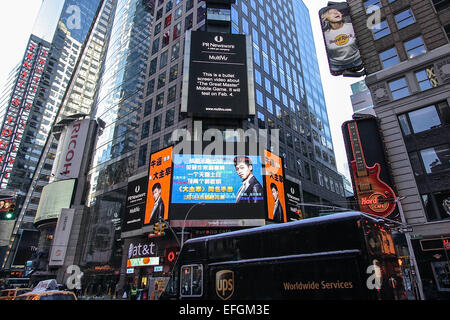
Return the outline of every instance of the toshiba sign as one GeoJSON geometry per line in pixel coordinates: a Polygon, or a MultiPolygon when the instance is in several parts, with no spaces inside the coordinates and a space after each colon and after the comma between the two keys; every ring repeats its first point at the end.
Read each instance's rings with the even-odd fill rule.
{"type": "Polygon", "coordinates": [[[60,139],[52,174],[55,181],[76,178],[78,178],[79,174],[89,128],[90,120],[86,119],[84,120],[79,120],[69,124],[65,127],[60,139]]]}

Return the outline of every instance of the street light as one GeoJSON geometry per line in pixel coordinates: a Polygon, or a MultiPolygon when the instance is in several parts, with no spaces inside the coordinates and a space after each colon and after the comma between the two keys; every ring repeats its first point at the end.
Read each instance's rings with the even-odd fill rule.
{"type": "Polygon", "coordinates": [[[199,205],[205,205],[205,202],[201,202],[193,205],[188,211],[184,219],[184,220],[182,228],[182,235],[181,242],[180,253],[184,243],[184,228],[185,230],[186,221],[192,209],[199,205]]]}
{"type": "MultiPolygon", "coordinates": [[[[410,255],[410,263],[413,265],[416,277],[419,294],[419,298],[424,301],[424,295],[423,291],[422,282],[418,268],[417,261],[415,255],[414,250],[412,246],[410,234],[407,232],[405,232],[405,237],[407,242],[408,248],[410,255]]],[[[394,200],[397,204],[399,211],[402,223],[405,226],[407,226],[406,218],[405,218],[401,202],[401,200],[403,200],[407,197],[405,196],[401,197],[398,197],[394,200]]]]}

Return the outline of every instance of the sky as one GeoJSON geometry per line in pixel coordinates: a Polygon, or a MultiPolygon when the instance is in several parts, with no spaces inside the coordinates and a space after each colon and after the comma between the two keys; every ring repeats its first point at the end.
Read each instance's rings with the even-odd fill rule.
{"type": "MultiPolygon", "coordinates": [[[[363,78],[348,78],[332,76],[329,72],[324,42],[322,36],[318,14],[319,10],[327,5],[328,0],[303,0],[306,5],[309,9],[314,36],[319,66],[327,107],[330,126],[335,152],[338,171],[346,176],[350,180],[344,144],[341,129],[342,123],[352,118],[352,108],[350,99],[351,91],[350,85],[362,79],[363,78]]],[[[1,52],[0,67],[0,90],[2,90],[5,82],[9,73],[12,69],[22,58],[37,15],[42,2],[42,0],[20,0],[8,1],[4,0],[0,2],[0,28],[2,43],[8,44],[7,48],[4,47],[1,52]]]]}

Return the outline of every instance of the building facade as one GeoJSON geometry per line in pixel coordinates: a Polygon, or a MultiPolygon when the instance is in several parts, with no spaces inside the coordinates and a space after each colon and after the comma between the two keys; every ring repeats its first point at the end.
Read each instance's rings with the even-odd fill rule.
{"type": "MultiPolygon", "coordinates": [[[[206,30],[206,5],[204,1],[184,0],[132,1],[118,1],[98,96],[93,115],[105,121],[105,127],[97,142],[88,179],[90,181],[86,204],[90,207],[90,217],[86,225],[86,241],[81,266],[86,269],[83,286],[89,296],[102,282],[115,283],[120,280],[122,286],[129,280],[145,287],[151,287],[168,276],[149,268],[142,268],[126,275],[127,254],[130,249],[148,242],[147,233],[122,238],[120,223],[125,211],[127,183],[148,175],[150,155],[172,144],[172,134],[175,129],[186,129],[193,133],[196,119],[180,112],[185,35],[188,30],[206,30]]],[[[342,178],[337,171],[327,112],[318,67],[308,9],[301,1],[284,1],[281,6],[270,1],[237,1],[230,10],[231,32],[251,35],[254,66],[256,117],[242,120],[226,120],[202,119],[202,131],[213,128],[225,131],[230,128],[280,130],[279,154],[284,158],[285,174],[301,182],[303,202],[342,207],[346,202],[342,178]]],[[[319,207],[304,207],[304,217],[318,216],[321,212],[319,207]]],[[[161,242],[157,245],[160,257],[165,255],[165,248],[174,244],[161,242]]],[[[108,291],[107,286],[100,286],[103,293],[108,291]]]]}
{"type": "Polygon", "coordinates": [[[348,0],[354,25],[367,74],[365,81],[371,93],[376,115],[380,120],[382,135],[386,146],[388,159],[400,202],[399,207],[404,213],[405,221],[413,230],[405,236],[411,240],[417,266],[415,266],[418,290],[422,299],[449,298],[449,265],[448,244],[450,225],[449,195],[450,189],[449,132],[450,48],[449,40],[450,8],[447,1],[382,0],[376,1],[348,0]],[[376,28],[368,28],[368,22],[375,16],[380,16],[380,21],[376,28]]]}
{"type": "MultiPolygon", "coordinates": [[[[44,60],[38,60],[42,65],[42,76],[40,81],[36,86],[34,99],[27,104],[30,110],[25,123],[21,122],[23,126],[23,138],[17,148],[17,156],[6,179],[2,179],[2,189],[9,190],[15,190],[21,200],[17,217],[13,230],[5,237],[10,239],[6,255],[2,261],[2,268],[11,269],[14,265],[13,258],[19,245],[20,236],[24,230],[35,230],[34,221],[39,202],[42,189],[49,181],[51,176],[51,170],[57,146],[50,133],[54,124],[64,116],[77,113],[89,113],[94,98],[96,79],[100,71],[100,53],[94,54],[92,60],[88,64],[84,61],[83,70],[84,74],[80,76],[71,93],[71,100],[66,100],[67,88],[71,85],[71,81],[81,53],[85,51],[85,41],[92,27],[93,22],[103,2],[99,0],[93,1],[74,1],[68,0],[55,6],[49,1],[44,1],[38,16],[36,22],[31,39],[41,36],[47,44],[48,52],[44,60]],[[55,16],[54,22],[48,19],[48,15],[55,16]],[[64,102],[65,106],[61,107],[64,102]]],[[[101,43],[93,44],[98,46],[94,50],[101,51],[101,43]]],[[[101,42],[101,30],[97,28],[97,35],[101,42]]],[[[49,254],[41,251],[40,255],[49,254]]],[[[106,24],[102,30],[106,32],[106,24]]]]}

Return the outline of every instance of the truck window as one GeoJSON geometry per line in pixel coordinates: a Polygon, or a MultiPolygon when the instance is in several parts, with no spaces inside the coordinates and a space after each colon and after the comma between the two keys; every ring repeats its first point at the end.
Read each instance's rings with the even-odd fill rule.
{"type": "Polygon", "coordinates": [[[181,269],[180,279],[181,297],[197,297],[202,296],[203,290],[203,269],[202,265],[183,265],[181,269]]]}

